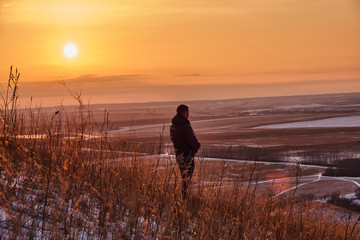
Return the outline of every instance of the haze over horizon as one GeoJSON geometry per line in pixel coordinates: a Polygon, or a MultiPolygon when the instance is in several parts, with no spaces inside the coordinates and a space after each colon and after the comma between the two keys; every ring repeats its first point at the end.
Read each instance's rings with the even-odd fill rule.
{"type": "Polygon", "coordinates": [[[46,105],[75,104],[69,93],[58,81],[63,81],[70,90],[82,94],[85,102],[91,99],[91,103],[175,101],[314,94],[360,92],[360,4],[358,0],[324,0],[304,1],[282,0],[229,0],[225,1],[211,0],[176,1],[142,0],[129,1],[101,0],[85,1],[5,0],[0,3],[0,51],[3,56],[0,60],[0,73],[1,91],[5,88],[11,64],[21,72],[20,83],[20,96],[25,103],[31,98],[46,105]]]}

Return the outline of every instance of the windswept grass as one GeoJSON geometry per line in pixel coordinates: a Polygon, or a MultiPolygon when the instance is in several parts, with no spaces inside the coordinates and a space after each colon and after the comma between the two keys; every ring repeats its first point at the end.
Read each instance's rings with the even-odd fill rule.
{"type": "Polygon", "coordinates": [[[67,114],[61,109],[53,113],[43,113],[40,108],[21,111],[17,110],[17,82],[20,76],[11,72],[8,87],[1,113],[2,127],[0,153],[0,237],[12,239],[360,239],[359,222],[351,212],[343,211],[344,219],[331,216],[337,211],[332,211],[324,204],[298,201],[295,197],[287,198],[273,198],[273,194],[258,193],[256,182],[259,171],[256,164],[248,166],[240,171],[238,179],[229,187],[222,187],[226,182],[222,177],[227,170],[224,164],[216,170],[219,177],[204,185],[209,170],[204,162],[197,164],[197,176],[194,180],[191,198],[185,202],[181,200],[180,181],[179,171],[174,162],[157,154],[156,150],[147,156],[139,153],[133,144],[127,149],[111,143],[107,136],[110,126],[108,119],[108,112],[104,112],[104,119],[102,123],[96,123],[93,119],[90,107],[83,105],[79,96],[74,95],[79,103],[79,108],[74,115],[67,114]]]}

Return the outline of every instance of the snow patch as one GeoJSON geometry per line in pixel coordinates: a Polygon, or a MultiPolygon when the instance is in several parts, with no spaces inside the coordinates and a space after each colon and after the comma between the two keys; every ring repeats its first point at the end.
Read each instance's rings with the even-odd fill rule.
{"type": "Polygon", "coordinates": [[[276,109],[287,110],[297,109],[314,108],[323,107],[327,105],[317,104],[309,104],[307,105],[292,105],[282,106],[276,107],[276,109]]]}
{"type": "Polygon", "coordinates": [[[311,128],[332,127],[360,127],[360,116],[350,116],[348,117],[336,117],[323,119],[319,120],[307,121],[293,122],[280,124],[262,125],[264,126],[255,127],[255,129],[276,129],[297,128],[311,128]]]}

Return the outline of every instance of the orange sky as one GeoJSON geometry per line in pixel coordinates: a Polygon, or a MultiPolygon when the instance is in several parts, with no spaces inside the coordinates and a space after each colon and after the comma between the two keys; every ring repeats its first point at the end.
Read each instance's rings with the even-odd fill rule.
{"type": "Polygon", "coordinates": [[[0,0],[0,81],[6,83],[10,65],[16,66],[21,72],[21,98],[28,99],[32,96],[46,104],[72,103],[67,92],[56,80],[64,80],[69,88],[94,102],[120,102],[236,98],[243,97],[360,91],[360,0],[180,0],[94,0],[25,0],[0,0]],[[63,48],[68,41],[78,46],[78,55],[72,59],[65,58],[63,48]]]}

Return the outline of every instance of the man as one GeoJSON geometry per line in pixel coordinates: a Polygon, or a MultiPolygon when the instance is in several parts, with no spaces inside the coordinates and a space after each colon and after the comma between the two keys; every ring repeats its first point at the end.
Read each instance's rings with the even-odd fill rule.
{"type": "Polygon", "coordinates": [[[172,124],[170,127],[170,136],[175,150],[176,156],[176,160],[179,166],[181,174],[182,180],[182,195],[184,200],[187,199],[188,189],[190,185],[195,165],[194,161],[194,157],[201,145],[197,139],[188,119],[189,115],[189,107],[182,104],[177,107],[177,113],[172,119],[172,124]]]}

